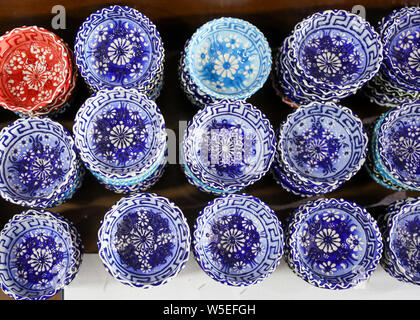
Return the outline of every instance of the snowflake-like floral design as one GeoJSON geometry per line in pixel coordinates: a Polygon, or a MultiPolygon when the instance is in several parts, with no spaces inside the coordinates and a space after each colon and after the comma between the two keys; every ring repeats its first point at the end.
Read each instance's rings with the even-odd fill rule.
{"type": "Polygon", "coordinates": [[[365,59],[364,53],[360,50],[359,45],[355,44],[353,39],[344,33],[330,32],[321,32],[313,35],[307,39],[302,47],[302,55],[300,58],[303,65],[308,73],[315,78],[328,84],[341,85],[345,82],[350,82],[355,81],[363,70],[362,64],[365,59]]]}
{"type": "Polygon", "coordinates": [[[65,248],[60,239],[41,230],[31,232],[20,240],[15,246],[12,251],[12,272],[19,283],[24,286],[38,288],[45,288],[54,284],[59,279],[61,279],[65,270],[64,266],[67,264],[68,258],[65,248]]]}
{"type": "Polygon", "coordinates": [[[386,148],[386,157],[391,163],[393,168],[398,172],[400,176],[407,177],[418,177],[420,174],[420,125],[417,120],[415,118],[404,121],[401,121],[389,131],[386,148]]]}
{"type": "Polygon", "coordinates": [[[141,78],[148,69],[151,62],[151,46],[149,38],[139,25],[131,21],[117,20],[105,22],[97,27],[89,39],[89,43],[90,47],[87,51],[87,57],[89,60],[92,71],[100,78],[106,82],[115,85],[124,85],[132,83],[141,78]]]}
{"type": "Polygon", "coordinates": [[[22,194],[27,194],[31,196],[37,196],[46,193],[56,185],[63,181],[69,170],[63,162],[66,152],[66,148],[56,139],[47,135],[37,134],[22,140],[9,154],[8,158],[9,162],[8,167],[8,178],[12,181],[16,182],[15,186],[17,191],[22,194]]]}
{"type": "Polygon", "coordinates": [[[203,84],[212,90],[219,93],[233,93],[246,89],[258,75],[259,65],[259,53],[249,40],[243,36],[232,32],[228,35],[223,35],[213,34],[201,42],[195,53],[195,69],[203,84]]]}
{"type": "Polygon", "coordinates": [[[325,209],[310,217],[305,223],[300,231],[299,244],[303,260],[321,273],[328,275],[350,269],[363,257],[366,246],[366,242],[363,235],[360,232],[360,226],[348,215],[334,209],[325,209]]]}
{"type": "Polygon", "coordinates": [[[149,210],[139,209],[125,215],[119,223],[114,236],[113,245],[123,263],[129,267],[135,270],[146,273],[159,266],[166,263],[170,257],[174,254],[173,250],[175,247],[175,241],[173,233],[170,227],[168,219],[164,218],[160,213],[149,210]]]}
{"type": "Polygon", "coordinates": [[[420,214],[416,214],[412,216],[402,220],[396,227],[396,235],[393,239],[392,244],[392,248],[396,255],[399,261],[402,265],[405,270],[416,277],[420,277],[420,214]]]}
{"type": "Polygon", "coordinates": [[[135,162],[144,157],[153,137],[149,134],[150,126],[150,121],[148,117],[128,104],[123,102],[116,105],[109,106],[101,113],[94,118],[90,127],[90,139],[94,153],[108,163],[117,166],[124,166],[135,162]]]}
{"type": "Polygon", "coordinates": [[[344,141],[344,136],[338,135],[322,123],[320,117],[313,117],[311,120],[311,127],[305,130],[293,132],[293,135],[290,139],[290,143],[296,152],[292,156],[297,166],[301,167],[306,172],[312,172],[319,171],[325,174],[335,173],[337,169],[335,165],[339,159],[342,152],[350,146],[344,141]]]}
{"type": "Polygon", "coordinates": [[[237,210],[234,214],[224,216],[212,222],[211,231],[211,240],[208,246],[209,250],[222,267],[231,270],[238,272],[247,268],[255,264],[257,258],[261,253],[263,249],[261,244],[260,235],[253,221],[249,218],[245,217],[237,210]]]}

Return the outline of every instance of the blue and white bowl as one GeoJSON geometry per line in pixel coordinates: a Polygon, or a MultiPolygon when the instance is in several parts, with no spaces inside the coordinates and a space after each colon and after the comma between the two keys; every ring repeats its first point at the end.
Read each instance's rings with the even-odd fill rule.
{"type": "Polygon", "coordinates": [[[182,211],[171,201],[155,194],[139,193],[121,199],[106,213],[98,233],[98,243],[99,255],[105,267],[112,276],[122,283],[133,287],[148,288],[164,284],[177,275],[183,268],[189,256],[190,248],[190,230],[182,211]]]}
{"type": "Polygon", "coordinates": [[[274,175],[282,172],[285,178],[280,178],[299,192],[303,195],[323,194],[334,190],[353,177],[360,169],[366,158],[368,139],[360,119],[347,108],[333,103],[326,103],[314,102],[308,105],[302,106],[289,115],[280,128],[275,161],[274,175]]]}
{"type": "Polygon", "coordinates": [[[279,264],[283,253],[284,240],[281,224],[274,212],[264,203],[255,197],[243,194],[232,194],[223,196],[212,201],[201,211],[194,226],[193,243],[194,254],[201,268],[213,279],[224,284],[235,286],[246,286],[256,284],[271,275],[279,264]]]}
{"type": "Polygon", "coordinates": [[[306,80],[314,83],[318,86],[332,90],[357,90],[378,72],[383,58],[383,50],[379,35],[369,23],[361,17],[357,15],[344,10],[328,10],[313,14],[296,25],[290,39],[292,59],[290,63],[295,63],[295,68],[301,72],[306,80]]]}
{"type": "Polygon", "coordinates": [[[164,51],[161,38],[154,24],[144,15],[135,9],[124,6],[111,6],[99,10],[89,16],[80,27],[75,40],[75,53],[76,63],[82,76],[93,91],[118,87],[135,88],[150,96],[155,96],[157,88],[162,80],[163,74],[164,51]]]}
{"type": "Polygon", "coordinates": [[[377,223],[366,210],[354,203],[341,199],[321,199],[310,201],[296,209],[289,222],[286,243],[286,260],[293,271],[300,277],[309,283],[320,288],[333,289],[345,289],[353,287],[368,278],[378,265],[381,257],[383,248],[382,239],[377,223]]]}
{"type": "Polygon", "coordinates": [[[15,299],[36,300],[43,300],[53,296],[72,281],[78,272],[82,259],[82,244],[80,236],[73,224],[61,216],[47,211],[31,209],[15,215],[4,227],[0,234],[0,287],[6,294],[15,299]]]}
{"type": "Polygon", "coordinates": [[[385,217],[383,218],[381,228],[383,233],[384,243],[384,255],[380,263],[390,275],[403,282],[408,282],[420,285],[420,198],[408,198],[408,199],[395,202],[388,207],[385,217]]]}
{"type": "Polygon", "coordinates": [[[164,119],[156,103],[145,95],[134,89],[118,88],[101,90],[86,100],[76,115],[73,129],[76,146],[85,165],[99,181],[114,189],[123,186],[129,186],[132,191],[141,190],[158,176],[162,165],[166,164],[167,145],[164,119]]]}
{"type": "Polygon", "coordinates": [[[406,7],[394,11],[380,21],[378,28],[384,50],[384,60],[378,74],[369,82],[364,91],[371,101],[379,105],[393,108],[397,108],[406,103],[416,103],[420,98],[419,75],[418,60],[419,56],[420,38],[419,34],[420,26],[420,11],[419,7],[406,7]]]}
{"type": "Polygon", "coordinates": [[[25,119],[19,119],[1,130],[0,135],[0,195],[6,200],[12,203],[28,207],[38,207],[47,208],[60,204],[69,199],[80,186],[83,175],[83,170],[76,151],[74,140],[68,131],[60,124],[47,118],[29,118],[25,119]]]}
{"type": "Polygon", "coordinates": [[[240,101],[223,100],[206,106],[197,113],[189,123],[185,133],[182,148],[182,154],[186,172],[189,172],[189,181],[198,187],[203,187],[209,191],[217,194],[237,192],[257,181],[269,170],[275,154],[275,135],[269,120],[253,105],[240,101]]]}
{"type": "Polygon", "coordinates": [[[204,99],[211,102],[224,99],[240,100],[247,99],[264,85],[271,71],[271,51],[267,41],[259,29],[248,22],[240,19],[223,17],[208,22],[199,28],[188,41],[185,47],[181,63],[185,63],[185,67],[181,66],[181,72],[185,73],[185,82],[181,81],[181,85],[194,95],[196,91],[198,103],[204,99]]]}
{"type": "Polygon", "coordinates": [[[374,133],[375,153],[375,165],[380,173],[395,184],[410,190],[420,190],[420,104],[402,105],[399,109],[392,109],[381,118],[376,125],[374,133]]]}

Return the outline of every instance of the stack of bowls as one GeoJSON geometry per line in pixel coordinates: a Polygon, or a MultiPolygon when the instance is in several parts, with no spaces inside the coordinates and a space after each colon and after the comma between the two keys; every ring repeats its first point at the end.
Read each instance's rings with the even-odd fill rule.
{"type": "Polygon", "coordinates": [[[377,266],[381,258],[383,245],[380,231],[376,222],[367,211],[355,203],[340,199],[321,199],[310,201],[296,209],[290,218],[286,233],[285,254],[286,260],[293,271],[300,277],[309,283],[320,288],[333,289],[348,289],[367,279],[377,266]]]}
{"type": "Polygon", "coordinates": [[[372,102],[382,106],[391,107],[398,107],[402,104],[407,103],[414,103],[420,100],[420,7],[407,7],[394,11],[380,22],[378,29],[382,40],[384,51],[384,60],[379,72],[366,87],[365,92],[372,102]]]}
{"type": "Polygon", "coordinates": [[[278,137],[276,154],[271,171],[278,184],[288,191],[300,196],[310,196],[332,192],[356,174],[362,166],[366,158],[368,139],[360,119],[348,108],[332,103],[313,102],[307,105],[303,105],[290,114],[280,127],[278,137]]]}
{"type": "Polygon", "coordinates": [[[293,31],[284,41],[275,58],[273,76],[273,85],[276,91],[282,98],[285,103],[295,107],[315,101],[330,101],[334,102],[353,94],[359,89],[378,72],[383,58],[381,41],[379,35],[369,23],[359,16],[342,10],[328,10],[311,15],[296,25],[293,31]]]}
{"type": "Polygon", "coordinates": [[[45,208],[57,206],[72,197],[76,190],[81,186],[84,170],[77,154],[74,141],[71,135],[62,125],[47,118],[32,117],[19,119],[1,130],[0,135],[0,193],[1,197],[12,203],[28,207],[40,207],[45,208]]]}
{"type": "Polygon", "coordinates": [[[383,114],[370,128],[370,140],[368,156],[365,167],[372,178],[381,185],[393,190],[411,190],[420,191],[420,103],[415,104],[405,104],[399,108],[393,109],[383,114]]]}
{"type": "Polygon", "coordinates": [[[384,243],[384,253],[381,264],[388,273],[395,278],[404,282],[408,282],[420,285],[420,198],[408,198],[408,199],[395,202],[388,207],[386,215],[382,218],[381,228],[383,233],[384,243]]]}
{"type": "Polygon", "coordinates": [[[164,284],[177,275],[184,267],[189,257],[190,249],[190,230],[187,222],[181,210],[171,201],[155,194],[141,193],[122,198],[105,215],[98,233],[98,241],[99,255],[107,271],[121,283],[134,287],[148,288],[164,284]]]}
{"type": "Polygon", "coordinates": [[[181,85],[190,101],[198,107],[224,99],[239,100],[247,99],[262,87],[266,81],[271,71],[271,51],[267,41],[261,31],[248,22],[240,19],[223,17],[208,22],[199,28],[187,42],[181,56],[179,71],[181,85]]]}
{"type": "Polygon", "coordinates": [[[6,294],[15,299],[36,300],[43,300],[53,296],[72,281],[78,272],[82,258],[82,242],[78,232],[70,221],[54,213],[42,210],[36,210],[32,209],[15,215],[4,227],[0,234],[0,252],[1,256],[0,265],[0,287],[6,294]]]}
{"type": "Polygon", "coordinates": [[[118,193],[129,193],[147,189],[157,181],[163,173],[167,160],[167,145],[164,119],[156,103],[145,95],[134,89],[127,89],[119,88],[101,90],[86,100],[76,115],[73,129],[76,147],[85,165],[97,179],[101,183],[107,188],[118,193]]]}
{"type": "Polygon", "coordinates": [[[231,193],[239,191],[260,179],[269,169],[275,156],[275,133],[268,119],[253,105],[240,101],[222,100],[222,101],[207,105],[197,113],[189,123],[184,136],[181,153],[183,169],[189,182],[203,191],[218,194],[231,193]]]}
{"type": "Polygon", "coordinates": [[[212,201],[200,212],[194,227],[194,243],[193,247],[195,256],[201,268],[213,279],[221,283],[233,286],[246,286],[255,284],[260,282],[272,274],[280,262],[283,252],[284,241],[282,227],[280,222],[272,209],[260,200],[250,195],[231,194],[223,196],[212,201]]]}
{"type": "Polygon", "coordinates": [[[153,99],[158,97],[163,84],[164,58],[164,50],[161,38],[155,26],[148,18],[138,11],[129,7],[117,6],[111,6],[99,10],[89,16],[81,26],[76,36],[74,53],[77,65],[82,76],[92,92],[104,89],[111,89],[115,87],[135,88],[153,99]]]}
{"type": "Polygon", "coordinates": [[[69,46],[63,40],[53,33],[45,29],[34,26],[13,29],[0,37],[0,73],[2,77],[2,82],[0,86],[0,105],[22,116],[38,116],[58,114],[66,110],[76,86],[77,73],[69,46]]]}

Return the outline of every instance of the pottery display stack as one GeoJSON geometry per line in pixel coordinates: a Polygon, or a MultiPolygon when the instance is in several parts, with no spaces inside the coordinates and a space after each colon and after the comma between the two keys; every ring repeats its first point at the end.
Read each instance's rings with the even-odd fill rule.
{"type": "Polygon", "coordinates": [[[302,197],[324,194],[334,191],[356,174],[365,162],[368,142],[368,138],[364,130],[362,122],[351,110],[343,106],[332,103],[313,102],[307,105],[303,105],[290,114],[279,128],[276,154],[271,171],[275,180],[286,190],[302,197]]]}
{"type": "Polygon", "coordinates": [[[420,198],[408,198],[408,199],[397,201],[388,206],[386,215],[381,219],[381,230],[383,234],[384,242],[384,252],[381,263],[384,269],[393,277],[401,281],[420,285],[420,255],[418,247],[420,242],[420,198]]]}
{"type": "Polygon", "coordinates": [[[420,99],[420,7],[408,7],[396,10],[389,15],[381,20],[378,29],[384,49],[384,59],[379,72],[367,85],[364,91],[372,103],[387,107],[399,107],[403,104],[410,103],[417,103],[420,99]]]}
{"type": "Polygon", "coordinates": [[[81,75],[93,93],[103,89],[111,89],[117,87],[123,87],[129,89],[136,89],[145,94],[153,100],[157,98],[163,85],[164,69],[164,49],[160,35],[154,24],[143,14],[132,8],[121,6],[111,6],[99,10],[89,16],[80,27],[76,36],[74,53],[76,62],[81,75]]]}
{"type": "Polygon", "coordinates": [[[406,104],[397,109],[392,109],[384,114],[375,122],[370,127],[370,139],[368,156],[365,166],[370,176],[378,183],[387,188],[394,190],[409,190],[420,191],[420,103],[415,104],[406,104]]]}
{"type": "Polygon", "coordinates": [[[246,100],[263,86],[271,71],[272,60],[270,47],[265,37],[258,28],[246,21],[237,18],[223,17],[208,22],[199,28],[187,42],[181,55],[179,70],[179,74],[181,86],[191,103],[199,107],[225,99],[236,100],[246,100]]]}
{"type": "Polygon", "coordinates": [[[383,250],[382,237],[376,221],[367,211],[355,203],[341,199],[328,198],[310,201],[297,208],[289,218],[286,229],[285,258],[291,269],[302,279],[315,286],[322,288],[338,290],[351,288],[368,279],[379,263],[383,250]]]}
{"type": "Polygon", "coordinates": [[[118,193],[130,193],[145,190],[155,183],[162,176],[167,160],[167,137],[164,118],[155,102],[135,89],[114,88],[101,90],[86,100],[76,115],[73,128],[76,147],[84,164],[97,180],[107,188],[118,193]]]}
{"type": "Polygon", "coordinates": [[[2,83],[0,87],[0,105],[5,108],[14,112],[21,116],[53,116],[63,112],[70,106],[71,99],[76,87],[77,71],[75,67],[72,53],[68,45],[60,38],[49,30],[35,26],[27,26],[13,29],[0,37],[0,72],[2,76],[2,83]]]}
{"type": "Polygon", "coordinates": [[[336,102],[355,93],[378,72],[383,58],[383,51],[379,35],[369,23],[358,15],[342,10],[328,10],[313,14],[297,24],[291,34],[286,38],[276,54],[272,77],[274,89],[284,102],[294,107],[307,104],[313,101],[326,102],[336,102]]]}

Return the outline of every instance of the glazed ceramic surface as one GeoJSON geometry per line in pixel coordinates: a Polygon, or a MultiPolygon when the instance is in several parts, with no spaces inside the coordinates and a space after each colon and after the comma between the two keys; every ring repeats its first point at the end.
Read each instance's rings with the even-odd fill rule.
{"type": "Polygon", "coordinates": [[[51,201],[56,201],[65,192],[74,185],[79,173],[80,167],[73,139],[67,130],[58,123],[48,119],[34,118],[20,119],[3,129],[0,133],[2,143],[0,147],[0,194],[4,199],[16,204],[32,207],[51,207],[51,201]]]}
{"type": "Polygon", "coordinates": [[[342,89],[355,87],[359,88],[374,76],[379,69],[383,58],[382,46],[379,35],[369,23],[358,15],[342,10],[329,10],[316,13],[297,24],[294,30],[291,42],[296,68],[303,72],[304,76],[308,79],[315,82],[319,86],[342,89]]]}
{"type": "Polygon", "coordinates": [[[243,99],[247,98],[260,89],[267,79],[271,70],[271,50],[263,34],[253,25],[243,20],[234,18],[220,18],[211,21],[200,27],[188,42],[185,51],[185,60],[187,72],[193,81],[205,94],[218,99],[243,99]]]}
{"type": "Polygon", "coordinates": [[[82,251],[80,235],[71,223],[56,214],[41,210],[29,210],[14,216],[5,226],[0,235],[0,251],[1,255],[0,264],[0,284],[3,291],[10,296],[16,299],[30,299],[37,300],[46,299],[54,295],[66,285],[70,283],[77,274],[81,261],[82,251]]]}
{"type": "Polygon", "coordinates": [[[365,160],[367,145],[367,136],[364,131],[361,120],[347,108],[330,103],[319,103],[315,102],[306,106],[302,106],[287,117],[286,121],[281,128],[278,146],[285,169],[298,175],[302,179],[317,184],[325,183],[331,185],[341,183],[351,178],[361,167],[365,160]]]}
{"type": "Polygon", "coordinates": [[[377,158],[380,162],[379,165],[383,167],[382,171],[386,174],[390,176],[400,184],[406,185],[409,189],[420,189],[420,105],[417,104],[413,105],[406,105],[398,109],[391,110],[384,118],[377,132],[377,158]]]}
{"type": "Polygon", "coordinates": [[[162,162],[162,157],[166,149],[166,134],[163,116],[155,103],[145,95],[134,89],[115,88],[108,90],[102,90],[87,100],[77,113],[74,126],[75,141],[82,159],[88,168],[94,173],[101,176],[108,181],[112,180],[139,179],[150,173],[151,168],[156,168],[155,164],[162,162]]]}
{"type": "Polygon", "coordinates": [[[283,233],[280,222],[273,211],[265,204],[257,198],[247,195],[234,194],[218,198],[208,204],[200,213],[194,227],[194,252],[198,262],[203,270],[216,281],[233,286],[243,286],[250,285],[260,282],[271,274],[280,262],[283,251],[283,233]]]}
{"type": "Polygon", "coordinates": [[[186,220],[182,212],[174,203],[163,197],[154,194],[141,193],[123,198],[108,211],[103,220],[98,235],[99,254],[107,270],[118,280],[125,284],[136,287],[148,287],[161,285],[177,275],[182,269],[187,261],[190,249],[190,231],[186,220]]]}
{"type": "Polygon", "coordinates": [[[314,201],[310,201],[297,209],[289,225],[287,245],[290,253],[289,258],[292,269],[307,282],[319,287],[331,289],[344,289],[352,287],[367,279],[377,266],[382,253],[382,238],[375,220],[361,207],[351,202],[337,199],[320,199],[314,201]]]}
{"type": "Polygon", "coordinates": [[[194,177],[208,187],[225,192],[232,192],[237,191],[258,180],[268,171],[273,160],[275,152],[275,137],[274,132],[267,118],[255,107],[250,104],[239,101],[224,100],[217,103],[208,105],[197,113],[189,124],[187,128],[183,143],[183,156],[186,164],[194,177]]]}
{"type": "Polygon", "coordinates": [[[163,67],[164,52],[161,39],[156,27],[148,18],[138,11],[129,7],[111,6],[97,11],[89,16],[80,28],[76,37],[75,48],[75,58],[81,74],[88,84],[96,91],[107,88],[122,86],[128,88],[148,89],[155,86],[163,67]]]}
{"type": "Polygon", "coordinates": [[[45,29],[34,26],[14,29],[8,32],[0,38],[0,69],[3,76],[0,86],[0,105],[13,111],[28,114],[54,101],[66,85],[68,85],[68,76],[71,70],[71,62],[69,54],[63,41],[53,33],[45,29]]]}

